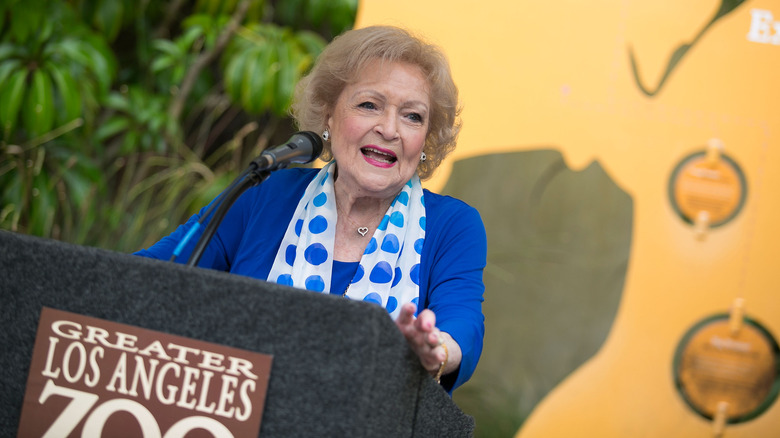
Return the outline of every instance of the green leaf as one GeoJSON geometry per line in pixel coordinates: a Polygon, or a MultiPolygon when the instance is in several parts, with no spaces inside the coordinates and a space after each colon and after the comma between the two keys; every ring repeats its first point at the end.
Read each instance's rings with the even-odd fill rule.
{"type": "Polygon", "coordinates": [[[25,127],[32,136],[39,136],[51,130],[53,125],[54,113],[54,105],[51,78],[41,69],[37,69],[32,74],[32,83],[26,95],[24,108],[22,110],[22,117],[25,127]]]}
{"type": "Polygon", "coordinates": [[[168,56],[160,56],[162,57],[155,58],[150,67],[151,72],[155,73],[159,73],[169,68],[177,63],[177,60],[172,57],[168,56]]]}
{"type": "Polygon", "coordinates": [[[240,103],[241,101],[242,79],[243,75],[244,67],[249,57],[245,51],[241,53],[237,53],[228,61],[223,75],[223,79],[226,92],[233,102],[240,103]]]}
{"type": "Polygon", "coordinates": [[[181,59],[184,54],[182,50],[178,45],[171,41],[166,39],[157,39],[152,42],[152,46],[154,49],[167,54],[176,59],[181,59]]]}
{"type": "Polygon", "coordinates": [[[31,234],[46,237],[50,236],[54,215],[57,209],[56,199],[49,184],[49,175],[45,172],[40,172],[33,180],[31,205],[30,214],[30,230],[31,234]]]}
{"type": "Polygon", "coordinates": [[[251,113],[259,114],[269,107],[270,101],[267,97],[269,87],[273,87],[273,80],[271,64],[271,48],[265,47],[254,49],[248,53],[249,58],[246,63],[243,74],[241,92],[241,104],[244,109],[251,113]]]}
{"type": "Polygon", "coordinates": [[[55,144],[49,147],[49,154],[54,162],[63,163],[63,169],[68,169],[71,171],[79,173],[82,177],[87,179],[94,184],[101,185],[104,174],[92,160],[79,151],[75,151],[66,147],[59,147],[55,144]]]}
{"type": "Polygon", "coordinates": [[[25,187],[24,180],[26,177],[25,171],[19,170],[18,171],[10,173],[10,179],[3,179],[3,187],[2,194],[3,202],[14,204],[20,207],[23,203],[24,187],[25,187]]]}
{"type": "Polygon", "coordinates": [[[220,0],[198,0],[195,7],[195,10],[204,13],[211,15],[217,15],[220,11],[223,2],[220,0]]]}
{"type": "Polygon", "coordinates": [[[12,39],[18,42],[24,42],[38,31],[43,15],[38,8],[34,7],[35,5],[30,5],[25,2],[20,2],[11,6],[10,16],[14,18],[10,22],[10,34],[12,39]]]}
{"type": "Polygon", "coordinates": [[[98,86],[98,89],[101,97],[105,96],[108,92],[111,83],[116,70],[113,56],[103,41],[97,38],[80,39],[70,38],[66,38],[50,45],[52,50],[69,60],[88,72],[91,77],[75,77],[76,80],[94,80],[98,86]]]}
{"type": "Polygon", "coordinates": [[[199,27],[206,29],[212,27],[214,22],[212,15],[199,13],[200,14],[196,14],[190,15],[183,20],[182,25],[184,28],[199,27]]]}
{"type": "Polygon", "coordinates": [[[115,116],[99,126],[94,135],[96,141],[103,142],[125,130],[130,126],[131,122],[127,117],[121,116],[115,116]]]}
{"type": "MultiPolygon", "coordinates": [[[[147,131],[140,133],[140,141],[141,149],[147,151],[153,149],[154,143],[154,136],[147,131]]],[[[161,150],[157,152],[162,152],[161,150]]]]}
{"type": "Polygon", "coordinates": [[[340,34],[353,27],[356,17],[358,4],[358,0],[340,0],[334,2],[331,6],[331,10],[328,17],[331,25],[331,29],[334,35],[340,34]]]}
{"type": "Polygon", "coordinates": [[[40,48],[40,44],[45,44],[51,37],[54,31],[54,21],[48,17],[42,19],[40,23],[40,27],[35,30],[35,39],[37,44],[35,45],[36,51],[40,48]]]}
{"type": "Polygon", "coordinates": [[[126,134],[123,140],[122,144],[120,148],[120,152],[124,155],[128,155],[140,149],[138,146],[139,140],[139,133],[134,130],[129,130],[126,134]]]}
{"type": "Polygon", "coordinates": [[[14,57],[19,55],[19,49],[16,45],[9,43],[2,43],[0,46],[0,61],[8,59],[12,59],[14,57]]]}
{"type": "Polygon", "coordinates": [[[187,65],[186,67],[185,62],[176,62],[171,75],[172,82],[176,83],[180,83],[184,77],[187,65]]]}
{"type": "Polygon", "coordinates": [[[104,105],[108,108],[119,111],[130,112],[130,105],[126,97],[121,94],[117,92],[112,92],[105,98],[104,105]]]}
{"type": "Polygon", "coordinates": [[[327,43],[322,37],[315,33],[308,31],[301,31],[296,34],[296,38],[302,45],[307,53],[315,57],[316,58],[322,51],[327,43]]]}
{"type": "Polygon", "coordinates": [[[301,4],[303,0],[287,0],[278,2],[275,6],[275,16],[277,16],[281,22],[290,25],[295,25],[301,22],[300,18],[301,12],[305,9],[305,5],[301,4]]]}
{"type": "Polygon", "coordinates": [[[319,27],[327,15],[329,6],[334,0],[308,0],[308,6],[305,11],[311,22],[315,27],[319,27]]]}
{"type": "Polygon", "coordinates": [[[102,95],[106,95],[109,91],[110,85],[113,79],[114,69],[108,57],[104,52],[105,48],[91,44],[95,41],[85,42],[81,45],[81,50],[86,56],[91,67],[91,72],[95,77],[102,95]]]}
{"type": "Polygon", "coordinates": [[[150,120],[148,124],[149,130],[155,133],[155,134],[159,133],[165,124],[165,114],[158,113],[152,118],[150,120]]]}
{"type": "Polygon", "coordinates": [[[86,175],[79,172],[77,168],[72,168],[68,169],[63,166],[62,173],[62,178],[65,182],[68,190],[68,198],[73,201],[77,207],[81,207],[89,196],[93,186],[92,182],[88,179],[86,175]]]}
{"type": "Polygon", "coordinates": [[[124,10],[122,2],[118,0],[104,0],[99,2],[93,18],[93,22],[96,28],[101,30],[109,41],[113,41],[118,34],[121,28],[124,10]]]}
{"type": "Polygon", "coordinates": [[[185,53],[189,51],[192,47],[196,40],[201,37],[204,33],[203,28],[199,27],[191,27],[186,30],[180,37],[176,39],[176,44],[179,49],[181,53],[185,53]]]}
{"type": "Polygon", "coordinates": [[[296,82],[298,78],[297,71],[296,53],[294,46],[285,41],[277,45],[278,60],[279,69],[276,82],[275,93],[272,108],[275,113],[280,116],[285,116],[291,101],[296,82]]]}
{"type": "Polygon", "coordinates": [[[61,122],[65,123],[77,118],[81,115],[82,103],[77,84],[68,70],[60,67],[53,63],[47,61],[45,68],[51,76],[57,89],[59,95],[62,99],[62,104],[64,108],[64,117],[61,117],[61,122]]]}
{"type": "Polygon", "coordinates": [[[10,76],[8,83],[3,83],[3,88],[0,92],[0,123],[2,126],[4,138],[8,139],[13,132],[24,95],[26,79],[28,73],[26,69],[19,69],[10,76]]]}
{"type": "Polygon", "coordinates": [[[22,62],[17,59],[11,59],[0,62],[0,93],[8,84],[5,80],[16,70],[22,68],[22,62]]]}
{"type": "MultiPolygon", "coordinates": [[[[275,96],[275,92],[277,87],[278,75],[280,67],[278,51],[276,47],[269,47],[268,54],[268,59],[265,60],[266,72],[265,70],[266,77],[264,83],[262,98],[262,110],[270,109],[272,107],[275,96]]],[[[284,44],[280,42],[277,42],[277,45],[284,44]]]]}

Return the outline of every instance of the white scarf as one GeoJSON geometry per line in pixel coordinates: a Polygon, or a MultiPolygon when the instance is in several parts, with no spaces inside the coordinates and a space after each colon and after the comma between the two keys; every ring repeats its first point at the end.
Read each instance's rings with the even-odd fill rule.
{"type": "MultiPolygon", "coordinates": [[[[392,319],[396,319],[403,304],[410,302],[419,305],[420,260],[425,233],[425,211],[422,186],[416,173],[392,203],[369,242],[345,296],[351,299],[376,303],[386,308],[392,319]]],[[[321,169],[305,190],[287,229],[268,277],[268,281],[327,294],[330,290],[336,226],[338,215],[336,206],[332,162],[321,169]]]]}

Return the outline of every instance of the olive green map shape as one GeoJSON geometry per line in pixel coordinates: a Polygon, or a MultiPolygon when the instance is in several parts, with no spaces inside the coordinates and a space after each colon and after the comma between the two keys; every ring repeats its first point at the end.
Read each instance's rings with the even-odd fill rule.
{"type": "Polygon", "coordinates": [[[616,185],[597,161],[576,173],[567,167],[560,152],[541,148],[537,150],[479,156],[455,162],[452,175],[442,192],[463,200],[479,210],[486,228],[488,240],[488,263],[484,275],[486,290],[483,308],[486,319],[485,343],[482,358],[472,379],[454,393],[454,401],[467,413],[475,417],[478,436],[512,436],[537,403],[556,385],[595,353],[606,338],[617,310],[625,279],[631,241],[633,205],[631,197],[616,185]]]}

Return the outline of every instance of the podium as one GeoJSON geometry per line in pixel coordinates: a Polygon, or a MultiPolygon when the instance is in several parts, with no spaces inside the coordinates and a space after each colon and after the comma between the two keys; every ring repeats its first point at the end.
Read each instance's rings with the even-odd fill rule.
{"type": "Polygon", "coordinates": [[[91,317],[273,356],[259,437],[327,436],[340,437],[453,437],[473,435],[474,420],[458,409],[446,392],[427,374],[383,308],[375,305],[286,287],[240,276],[13,233],[0,230],[0,307],[2,311],[2,354],[0,358],[0,436],[13,436],[17,433],[39,318],[43,306],[91,317]]]}

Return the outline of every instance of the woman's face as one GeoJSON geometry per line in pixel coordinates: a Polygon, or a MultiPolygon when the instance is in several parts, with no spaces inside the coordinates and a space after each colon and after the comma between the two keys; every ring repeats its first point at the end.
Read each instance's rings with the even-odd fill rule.
{"type": "Polygon", "coordinates": [[[341,93],[328,119],[333,155],[338,167],[338,178],[336,183],[356,197],[368,196],[382,198],[394,198],[416,171],[428,131],[430,111],[429,86],[418,66],[399,62],[382,62],[377,60],[368,64],[366,68],[358,74],[356,81],[347,85],[341,93]]]}

